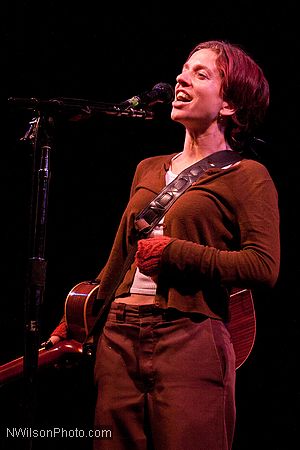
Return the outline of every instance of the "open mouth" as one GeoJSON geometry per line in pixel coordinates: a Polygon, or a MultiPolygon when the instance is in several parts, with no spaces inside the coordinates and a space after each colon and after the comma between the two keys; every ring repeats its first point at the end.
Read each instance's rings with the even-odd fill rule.
{"type": "Polygon", "coordinates": [[[180,91],[176,93],[176,101],[185,102],[190,102],[192,99],[187,93],[180,91]]]}

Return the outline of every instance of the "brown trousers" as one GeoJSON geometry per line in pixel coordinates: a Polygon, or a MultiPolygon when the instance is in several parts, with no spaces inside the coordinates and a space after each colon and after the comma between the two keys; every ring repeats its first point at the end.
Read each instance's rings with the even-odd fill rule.
{"type": "Polygon", "coordinates": [[[108,318],[98,345],[95,369],[95,379],[98,389],[98,395],[95,414],[95,429],[111,430],[113,438],[102,437],[94,440],[94,450],[184,450],[229,450],[232,444],[235,421],[235,359],[234,352],[226,326],[220,321],[203,317],[198,314],[190,315],[174,311],[164,312],[153,305],[135,306],[113,303],[108,318]]]}

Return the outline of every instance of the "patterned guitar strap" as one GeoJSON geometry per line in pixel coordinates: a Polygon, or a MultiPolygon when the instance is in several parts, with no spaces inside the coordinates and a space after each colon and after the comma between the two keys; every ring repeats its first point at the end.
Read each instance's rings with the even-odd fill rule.
{"type": "Polygon", "coordinates": [[[159,193],[155,199],[150,202],[137,216],[135,222],[135,226],[139,233],[140,238],[147,237],[153,229],[160,221],[165,214],[179,197],[182,194],[209,169],[216,168],[223,168],[231,165],[241,160],[242,158],[240,154],[234,151],[228,150],[224,150],[213,153],[185,169],[170,183],[159,193]]]}

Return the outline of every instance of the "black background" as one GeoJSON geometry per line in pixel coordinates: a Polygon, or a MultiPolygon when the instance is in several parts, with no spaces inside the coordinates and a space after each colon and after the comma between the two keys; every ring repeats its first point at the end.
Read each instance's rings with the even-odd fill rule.
{"type": "MultiPolygon", "coordinates": [[[[4,31],[3,100],[4,122],[1,158],[2,265],[1,274],[1,364],[23,354],[23,320],[25,277],[28,254],[29,216],[32,146],[21,141],[32,118],[32,111],[8,107],[7,97],[42,98],[68,97],[116,103],[151,88],[156,83],[162,81],[173,85],[189,51],[197,42],[213,39],[224,39],[241,45],[262,67],[270,83],[271,103],[265,125],[260,135],[267,143],[256,149],[260,159],[268,168],[277,186],[281,216],[281,241],[282,249],[281,270],[277,286],[271,291],[254,293],[257,318],[257,335],[254,349],[245,364],[237,371],[237,426],[234,450],[247,450],[259,446],[264,449],[287,450],[296,448],[298,437],[296,430],[299,420],[298,348],[299,338],[299,289],[297,283],[299,275],[297,227],[298,221],[296,192],[298,188],[297,131],[299,79],[297,65],[299,50],[295,8],[286,3],[278,8],[251,2],[245,5],[227,2],[210,6],[188,4],[168,5],[151,3],[139,6],[104,5],[98,2],[40,2],[12,1],[2,16],[2,27],[4,31]]],[[[136,164],[143,158],[156,154],[181,151],[185,130],[169,120],[170,106],[158,107],[154,120],[96,115],[85,121],[72,122],[63,114],[56,115],[54,124],[46,246],[47,278],[41,321],[42,339],[46,339],[61,317],[66,296],[72,287],[79,282],[96,276],[107,258],[118,223],[129,193],[130,184],[136,164]]],[[[40,375],[38,385],[38,426],[57,426],[92,427],[93,395],[90,365],[72,368],[49,369],[40,375]]],[[[24,424],[24,388],[20,380],[1,387],[3,424],[24,424]]],[[[90,442],[80,440],[65,442],[40,440],[34,442],[34,448],[90,448],[90,442]]],[[[4,431],[1,436],[6,449],[25,448],[25,441],[4,439],[4,431]]]]}

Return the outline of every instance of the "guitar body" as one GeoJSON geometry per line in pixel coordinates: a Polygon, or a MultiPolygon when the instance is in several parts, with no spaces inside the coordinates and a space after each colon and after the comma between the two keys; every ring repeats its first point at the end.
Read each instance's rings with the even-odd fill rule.
{"type": "Polygon", "coordinates": [[[227,325],[227,329],[229,330],[236,356],[236,369],[242,365],[251,353],[255,341],[256,331],[256,321],[254,305],[251,291],[248,289],[237,289],[235,288],[230,295],[229,306],[230,319],[227,325]]]}
{"type": "MultiPolygon", "coordinates": [[[[69,331],[70,339],[61,341],[57,344],[47,350],[43,348],[39,350],[38,363],[39,368],[50,365],[62,360],[71,354],[82,354],[82,344],[94,324],[98,312],[101,305],[97,304],[97,295],[98,283],[93,281],[85,281],[79,283],[73,287],[67,296],[65,303],[65,314],[67,325],[69,331]]],[[[227,327],[230,333],[236,356],[236,370],[243,364],[250,354],[254,344],[256,332],[256,322],[255,313],[252,295],[250,289],[234,289],[230,295],[229,304],[230,318],[227,327]]],[[[0,366],[0,385],[22,376],[23,372],[23,356],[12,361],[0,366]]]]}
{"type": "Polygon", "coordinates": [[[65,303],[65,317],[69,334],[71,338],[83,343],[88,333],[91,329],[93,325],[98,312],[101,305],[97,305],[97,301],[96,297],[99,283],[92,281],[85,281],[79,283],[73,287],[67,296],[65,303]]]}

